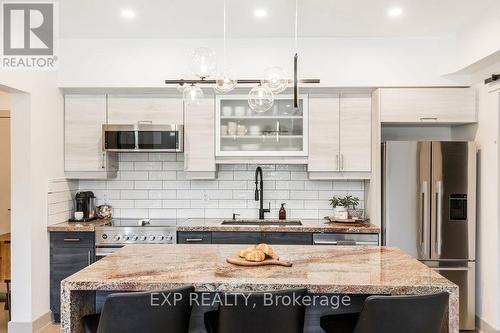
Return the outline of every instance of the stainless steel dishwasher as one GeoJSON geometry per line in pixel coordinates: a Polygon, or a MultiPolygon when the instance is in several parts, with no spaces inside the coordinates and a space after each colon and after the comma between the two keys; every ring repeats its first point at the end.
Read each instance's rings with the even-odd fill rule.
{"type": "Polygon", "coordinates": [[[339,233],[313,233],[313,245],[364,245],[375,246],[379,245],[379,234],[352,234],[347,233],[343,234],[339,233]]]}

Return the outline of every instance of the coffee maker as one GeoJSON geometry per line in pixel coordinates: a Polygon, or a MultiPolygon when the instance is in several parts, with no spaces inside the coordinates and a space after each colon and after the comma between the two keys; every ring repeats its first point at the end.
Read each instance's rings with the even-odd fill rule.
{"type": "Polygon", "coordinates": [[[75,196],[75,212],[83,212],[83,219],[78,221],[88,221],[92,220],[96,218],[96,214],[95,197],[94,193],[90,191],[83,192],[77,192],[75,196]]]}

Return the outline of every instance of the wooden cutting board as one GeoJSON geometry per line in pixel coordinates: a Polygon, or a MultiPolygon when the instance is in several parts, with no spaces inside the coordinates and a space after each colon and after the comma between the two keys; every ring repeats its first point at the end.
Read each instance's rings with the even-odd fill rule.
{"type": "Polygon", "coordinates": [[[329,216],[328,219],[330,222],[339,223],[360,223],[358,224],[364,223],[364,220],[360,219],[338,219],[332,216],[329,216]]]}
{"type": "Polygon", "coordinates": [[[258,266],[275,265],[287,267],[291,267],[292,263],[288,261],[282,261],[274,259],[265,259],[264,261],[260,262],[256,262],[248,261],[238,256],[233,256],[225,258],[227,262],[235,265],[244,266],[258,266]]]}

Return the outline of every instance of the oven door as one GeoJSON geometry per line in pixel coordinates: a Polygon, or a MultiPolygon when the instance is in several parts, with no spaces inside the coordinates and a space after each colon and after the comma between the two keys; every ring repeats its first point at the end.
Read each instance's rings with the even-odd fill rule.
{"type": "Polygon", "coordinates": [[[97,245],[95,251],[96,257],[96,261],[101,259],[116,251],[124,246],[125,245],[111,245],[101,246],[97,245]]]}

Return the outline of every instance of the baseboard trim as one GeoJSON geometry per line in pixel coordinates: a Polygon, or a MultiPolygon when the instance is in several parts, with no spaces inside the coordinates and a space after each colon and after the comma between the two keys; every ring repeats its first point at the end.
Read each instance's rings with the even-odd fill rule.
{"type": "Polygon", "coordinates": [[[51,319],[52,315],[51,310],[31,322],[19,322],[9,321],[8,326],[8,333],[38,333],[51,324],[51,319]]]}
{"type": "Polygon", "coordinates": [[[496,330],[492,327],[485,321],[480,318],[481,317],[476,316],[476,326],[478,329],[480,333],[500,333],[500,330],[496,330]]]}

